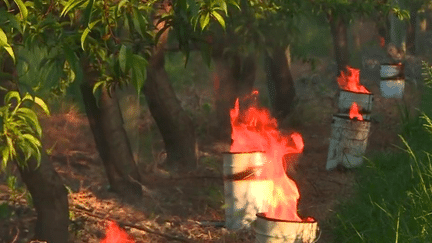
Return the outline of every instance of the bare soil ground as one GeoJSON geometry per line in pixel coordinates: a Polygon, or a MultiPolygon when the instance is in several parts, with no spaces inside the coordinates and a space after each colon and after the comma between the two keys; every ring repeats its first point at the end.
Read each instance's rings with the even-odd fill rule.
{"type": "MultiPolygon", "coordinates": [[[[50,159],[70,190],[69,199],[71,217],[70,234],[71,242],[100,242],[104,235],[104,224],[106,219],[116,220],[138,242],[254,242],[254,233],[249,230],[234,232],[210,223],[224,221],[223,199],[222,160],[221,153],[229,149],[229,145],[216,142],[210,137],[200,145],[201,155],[197,170],[187,174],[171,176],[158,170],[147,173],[148,165],[140,165],[145,179],[143,184],[147,191],[144,198],[121,198],[107,189],[108,184],[101,161],[97,153],[91,132],[85,115],[77,113],[76,109],[70,108],[61,113],[42,119],[44,131],[44,144],[46,149],[52,149],[50,159]]],[[[326,222],[340,202],[353,195],[354,171],[339,169],[330,172],[325,170],[331,126],[332,114],[336,113],[336,89],[329,92],[317,92],[301,98],[294,114],[279,125],[283,129],[300,131],[305,141],[305,151],[298,160],[296,168],[290,175],[297,183],[301,195],[299,210],[301,215],[314,217],[318,222],[326,222]]],[[[381,98],[377,81],[361,80],[375,95],[372,120],[372,129],[369,139],[368,152],[394,149],[392,145],[398,142],[400,119],[397,106],[402,104],[400,100],[381,98]]],[[[0,204],[7,202],[13,214],[0,220],[0,242],[28,242],[32,234],[36,216],[34,210],[26,205],[26,200],[22,192],[14,196],[8,187],[0,180],[0,204]]],[[[420,92],[409,82],[406,87],[404,99],[413,113],[420,98],[420,92]]],[[[298,80],[303,75],[312,73],[309,67],[299,63],[293,63],[294,77],[298,80]]],[[[323,229],[319,242],[331,242],[331,236],[326,225],[323,229]]],[[[334,76],[328,75],[327,80],[335,82],[334,76]]],[[[324,65],[321,73],[327,73],[324,65]]],[[[146,118],[148,124],[152,119],[146,118]]]]}

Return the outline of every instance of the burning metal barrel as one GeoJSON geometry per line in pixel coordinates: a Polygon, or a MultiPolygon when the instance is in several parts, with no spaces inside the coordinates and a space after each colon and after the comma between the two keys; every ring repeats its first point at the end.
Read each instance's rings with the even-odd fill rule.
{"type": "Polygon", "coordinates": [[[396,98],[401,99],[403,96],[405,84],[404,66],[401,62],[396,64],[381,64],[380,69],[380,77],[381,75],[380,87],[381,95],[385,98],[396,98]]]}
{"type": "Polygon", "coordinates": [[[374,97],[372,93],[362,93],[351,91],[345,90],[341,90],[339,96],[339,100],[338,104],[339,110],[340,113],[349,114],[350,109],[353,103],[354,102],[358,104],[361,108],[360,112],[363,116],[366,119],[370,119],[370,115],[372,110],[372,106],[374,97]]]}
{"type": "Polygon", "coordinates": [[[260,152],[230,153],[223,153],[224,192],[225,200],[225,226],[230,229],[250,228],[250,223],[256,219],[256,214],[267,210],[268,202],[271,199],[273,190],[273,181],[269,180],[263,180],[258,178],[262,172],[262,167],[266,161],[265,153],[260,152]]]}
{"type": "Polygon", "coordinates": [[[342,164],[345,168],[352,168],[360,166],[363,162],[363,156],[365,152],[370,128],[370,121],[366,119],[350,119],[350,115],[341,114],[333,115],[332,130],[326,168],[328,170],[335,168],[338,164],[342,164]]]}
{"type": "Polygon", "coordinates": [[[263,213],[257,214],[257,219],[254,224],[254,229],[256,233],[256,243],[310,243],[315,242],[317,237],[318,225],[316,221],[312,219],[300,222],[291,221],[275,219],[265,217],[263,213]]]}

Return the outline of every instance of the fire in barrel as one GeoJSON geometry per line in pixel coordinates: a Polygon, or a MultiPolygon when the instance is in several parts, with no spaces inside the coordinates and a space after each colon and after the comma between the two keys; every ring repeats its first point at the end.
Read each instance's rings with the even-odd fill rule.
{"type": "Polygon", "coordinates": [[[328,170],[332,170],[339,164],[340,164],[347,168],[352,168],[360,166],[363,162],[363,156],[366,150],[370,127],[370,122],[368,119],[364,119],[363,115],[359,112],[360,108],[357,103],[353,102],[351,106],[349,114],[337,114],[333,116],[332,129],[326,168],[328,170]]]}
{"type": "Polygon", "coordinates": [[[363,114],[364,118],[369,119],[372,108],[373,98],[373,94],[362,85],[360,83],[360,70],[347,66],[346,68],[347,72],[341,71],[340,75],[337,79],[340,88],[339,101],[338,100],[339,113],[348,114],[350,109],[353,102],[357,103],[361,108],[361,113],[363,114]]]}
{"type": "MultiPolygon", "coordinates": [[[[311,242],[316,238],[317,222],[312,218],[302,219],[297,213],[297,206],[300,195],[296,183],[286,175],[284,162],[293,160],[283,160],[285,156],[302,153],[304,145],[302,137],[299,133],[284,134],[279,131],[276,119],[272,117],[267,109],[259,108],[255,102],[249,102],[250,106],[240,109],[239,100],[237,99],[235,106],[230,112],[232,131],[232,138],[231,153],[249,153],[253,151],[263,151],[264,158],[258,159],[265,162],[250,162],[249,170],[244,170],[242,177],[248,174],[253,175],[254,180],[260,181],[261,185],[256,190],[250,189],[246,195],[259,194],[253,196],[233,195],[235,190],[226,186],[231,182],[225,180],[225,195],[227,204],[233,202],[242,205],[252,204],[266,206],[256,210],[254,226],[257,242],[296,242],[300,239],[304,242],[311,242]],[[229,197],[235,198],[231,202],[229,197]]],[[[241,217],[251,219],[250,213],[247,209],[243,210],[234,205],[226,205],[226,216],[227,228],[229,222],[244,222],[241,217]],[[241,215],[240,219],[234,216],[241,215]]],[[[248,99],[257,99],[258,92],[254,91],[248,99]]],[[[241,225],[242,223],[233,223],[230,225],[241,225]]],[[[233,188],[240,185],[232,184],[233,188]]]]}

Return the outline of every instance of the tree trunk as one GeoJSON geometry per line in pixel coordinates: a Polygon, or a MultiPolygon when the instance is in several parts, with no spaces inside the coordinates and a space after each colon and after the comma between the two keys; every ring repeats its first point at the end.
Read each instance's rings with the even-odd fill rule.
{"type": "Polygon", "coordinates": [[[295,96],[295,89],[293,80],[290,69],[290,55],[289,48],[277,47],[272,48],[272,54],[265,57],[265,61],[267,78],[269,92],[270,98],[272,102],[273,113],[274,117],[279,120],[284,118],[290,113],[292,104],[294,100],[295,96]]]}
{"type": "MultiPolygon", "coordinates": [[[[151,113],[156,122],[164,141],[167,154],[167,165],[172,169],[183,172],[188,171],[196,167],[198,152],[198,146],[195,133],[194,125],[191,119],[181,106],[180,102],[176,96],[174,90],[169,81],[169,78],[164,66],[165,61],[164,52],[164,48],[166,44],[168,35],[168,30],[161,35],[158,43],[154,49],[147,68],[147,79],[143,88],[143,92],[147,101],[151,113]]],[[[164,27],[164,22],[157,24],[158,30],[164,27]]]]}
{"type": "Polygon", "coordinates": [[[69,211],[68,204],[67,191],[62,180],[53,167],[46,155],[45,151],[42,149],[42,157],[39,169],[36,160],[32,158],[27,162],[28,167],[24,168],[18,167],[23,181],[27,187],[32,197],[34,206],[37,213],[37,218],[35,230],[35,239],[52,243],[63,243],[68,242],[69,211]]]}
{"type": "Polygon", "coordinates": [[[407,47],[407,52],[412,55],[415,55],[416,50],[416,46],[415,44],[416,40],[415,35],[416,37],[417,16],[418,10],[416,7],[415,9],[411,9],[410,14],[410,18],[409,22],[407,26],[407,31],[406,35],[407,40],[407,44],[406,49],[407,47]]]}
{"type": "Polygon", "coordinates": [[[224,36],[217,39],[217,41],[213,47],[212,57],[215,70],[213,74],[214,90],[216,111],[217,129],[217,137],[223,141],[230,141],[231,137],[230,111],[233,107],[236,99],[252,93],[256,75],[256,57],[254,53],[250,53],[246,55],[239,53],[224,53],[224,48],[230,43],[234,41],[233,39],[226,36],[224,36]]]}
{"type": "Polygon", "coordinates": [[[338,70],[337,76],[343,70],[345,70],[349,62],[349,49],[347,35],[347,25],[342,17],[330,16],[329,21],[330,21],[331,33],[333,38],[334,50],[338,70]]]}
{"type": "Polygon", "coordinates": [[[141,196],[142,191],[140,185],[135,182],[141,182],[140,174],[133,157],[129,141],[125,130],[123,126],[123,120],[117,98],[114,91],[110,97],[106,88],[102,88],[101,95],[98,106],[95,98],[92,92],[93,86],[98,74],[96,71],[90,69],[89,65],[82,65],[86,68],[85,75],[86,79],[81,86],[81,90],[87,115],[99,154],[103,162],[111,189],[116,192],[123,195],[136,195],[141,196]]]}

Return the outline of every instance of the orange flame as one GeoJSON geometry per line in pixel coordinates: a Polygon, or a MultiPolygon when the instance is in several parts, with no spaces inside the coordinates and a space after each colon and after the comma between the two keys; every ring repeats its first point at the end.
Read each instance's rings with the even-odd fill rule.
{"type": "Polygon", "coordinates": [[[385,38],[381,36],[379,36],[379,43],[382,48],[386,47],[385,46],[385,38]]]}
{"type": "MultiPolygon", "coordinates": [[[[273,198],[270,202],[269,210],[265,213],[265,217],[293,221],[302,221],[297,212],[297,203],[300,196],[297,186],[285,173],[283,162],[284,155],[300,153],[303,151],[304,145],[302,137],[299,133],[293,133],[289,135],[285,135],[280,133],[277,127],[277,122],[275,118],[271,117],[270,112],[264,108],[259,108],[253,103],[240,113],[239,99],[237,99],[234,108],[230,110],[233,143],[230,150],[232,152],[245,152],[264,151],[267,158],[267,162],[263,167],[262,173],[260,174],[259,179],[273,180],[274,185],[273,198]]],[[[249,98],[255,98],[254,96],[258,95],[258,91],[254,91],[249,98]]]]}
{"type": "Polygon", "coordinates": [[[370,92],[364,86],[360,84],[359,76],[360,70],[347,66],[348,74],[343,71],[342,70],[340,75],[337,79],[339,85],[341,89],[354,92],[360,93],[364,93],[369,94],[370,92]]]}
{"type": "Polygon", "coordinates": [[[350,109],[349,114],[350,119],[358,118],[356,119],[360,121],[363,120],[363,116],[359,113],[359,110],[360,108],[356,102],[353,102],[353,103],[350,109]]]}
{"type": "Polygon", "coordinates": [[[118,226],[116,222],[112,221],[109,221],[107,226],[106,229],[106,234],[105,238],[99,243],[135,243],[131,236],[130,236],[122,229],[118,226]]]}

